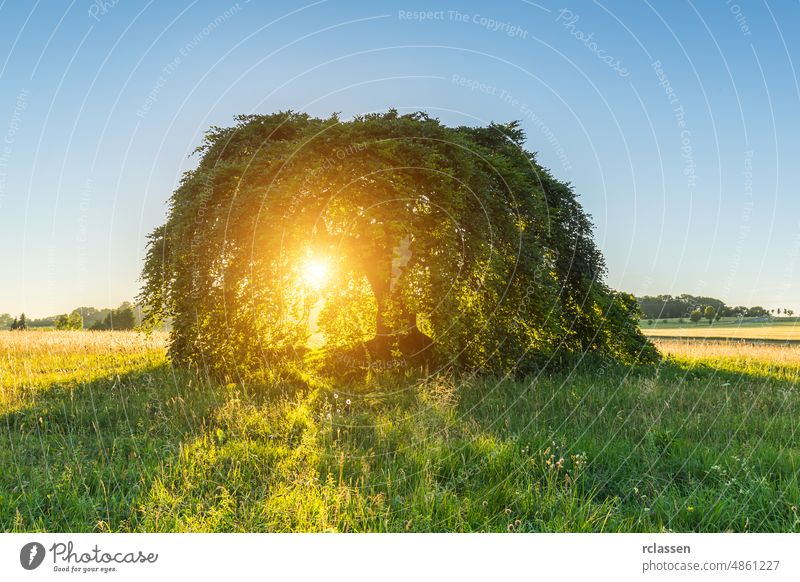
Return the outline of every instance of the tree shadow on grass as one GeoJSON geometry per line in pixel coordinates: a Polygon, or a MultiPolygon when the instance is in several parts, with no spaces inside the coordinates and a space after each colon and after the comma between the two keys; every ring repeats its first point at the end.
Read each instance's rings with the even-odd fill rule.
{"type": "Polygon", "coordinates": [[[121,375],[112,374],[82,384],[64,385],[55,384],[38,389],[29,401],[0,417],[0,531],[134,531],[141,520],[142,499],[148,492],[152,482],[179,453],[182,441],[200,432],[206,419],[219,403],[220,395],[212,384],[200,382],[197,375],[189,376],[164,363],[159,365],[147,364],[121,375]]]}
{"type": "Polygon", "coordinates": [[[800,411],[795,382],[761,374],[667,363],[661,366],[634,370],[621,366],[585,366],[524,381],[438,377],[424,381],[387,377],[384,385],[310,387],[298,382],[243,388],[203,381],[198,374],[173,370],[168,364],[144,365],[123,375],[111,375],[75,386],[55,385],[41,388],[23,406],[0,417],[0,530],[11,531],[657,531],[667,528],[678,531],[797,531],[800,527],[790,501],[800,498],[796,419],[800,411]]]}
{"type": "Polygon", "coordinates": [[[616,500],[615,517],[635,531],[800,531],[798,515],[800,448],[796,420],[800,411],[797,383],[784,375],[754,368],[734,369],[708,365],[694,365],[668,360],[659,366],[632,369],[616,364],[598,370],[580,368],[568,376],[556,376],[533,382],[517,397],[500,387],[493,396],[485,397],[486,390],[477,389],[460,401],[461,410],[492,434],[504,439],[513,434],[520,446],[553,447],[560,456],[585,453],[589,461],[579,484],[597,500],[616,500]]]}
{"type": "Polygon", "coordinates": [[[796,382],[756,370],[735,370],[666,361],[659,367],[629,368],[621,365],[583,366],[570,371],[544,375],[522,382],[484,378],[456,382],[453,386],[422,385],[414,397],[405,394],[384,403],[384,414],[377,414],[354,400],[353,412],[332,419],[320,465],[321,477],[332,474],[340,482],[360,488],[366,498],[392,493],[389,530],[413,521],[411,528],[436,531],[512,529],[516,531],[772,531],[800,531],[797,502],[800,497],[800,452],[796,424],[800,409],[796,382]]]}

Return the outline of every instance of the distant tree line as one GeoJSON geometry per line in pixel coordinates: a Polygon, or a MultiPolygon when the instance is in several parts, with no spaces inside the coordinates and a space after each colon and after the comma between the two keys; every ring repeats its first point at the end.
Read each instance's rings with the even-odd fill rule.
{"type": "Polygon", "coordinates": [[[27,319],[24,313],[17,317],[13,317],[9,314],[0,314],[0,329],[19,330],[42,328],[55,328],[61,330],[79,330],[83,329],[96,330],[132,330],[140,320],[138,307],[126,301],[117,308],[113,309],[109,308],[98,309],[93,307],[80,307],[67,314],[62,314],[36,319],[27,319]]]}
{"type": "Polygon", "coordinates": [[[124,302],[119,308],[110,310],[106,314],[102,320],[98,319],[88,328],[94,330],[129,330],[134,328],[136,324],[136,318],[133,307],[129,302],[124,302]]]}
{"type": "Polygon", "coordinates": [[[683,294],[678,296],[664,295],[638,297],[637,301],[644,318],[653,319],[688,318],[695,322],[699,321],[704,318],[710,322],[721,317],[765,317],[773,314],[791,316],[795,313],[792,309],[775,309],[769,310],[761,306],[748,307],[744,306],[728,306],[723,301],[716,298],[683,294]]]}
{"type": "Polygon", "coordinates": [[[8,319],[10,321],[9,325],[9,329],[13,331],[16,330],[23,330],[27,329],[28,325],[26,317],[24,313],[22,313],[19,318],[14,318],[12,322],[11,319],[7,314],[4,314],[8,319]]]}

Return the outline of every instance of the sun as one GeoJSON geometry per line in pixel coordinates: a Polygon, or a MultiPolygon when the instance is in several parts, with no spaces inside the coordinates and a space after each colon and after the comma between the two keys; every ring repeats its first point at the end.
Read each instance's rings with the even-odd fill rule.
{"type": "Polygon", "coordinates": [[[330,272],[328,261],[321,259],[316,259],[312,258],[307,260],[303,265],[302,270],[302,277],[304,281],[308,286],[318,290],[323,287],[329,278],[330,272]]]}

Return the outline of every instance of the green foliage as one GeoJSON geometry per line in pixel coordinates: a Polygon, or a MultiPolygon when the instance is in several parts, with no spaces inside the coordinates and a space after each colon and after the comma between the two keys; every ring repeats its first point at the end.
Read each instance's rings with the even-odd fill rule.
{"type": "Polygon", "coordinates": [[[96,308],[88,306],[83,306],[75,309],[72,313],[77,312],[81,314],[84,324],[87,329],[92,329],[97,324],[103,324],[112,309],[106,308],[96,308]]]}
{"type": "Polygon", "coordinates": [[[84,324],[82,315],[77,310],[68,315],[66,314],[60,315],[56,318],[55,323],[56,329],[61,330],[78,330],[83,329],[84,324]]]}
{"type": "Polygon", "coordinates": [[[699,309],[695,309],[691,312],[690,316],[690,320],[694,323],[698,322],[702,319],[703,315],[702,311],[699,309]]]}
{"type": "Polygon", "coordinates": [[[123,302],[119,308],[108,311],[105,317],[101,320],[97,320],[90,327],[91,330],[131,330],[135,328],[136,324],[136,318],[133,307],[129,302],[123,302]]]}
{"type": "Polygon", "coordinates": [[[283,365],[305,351],[312,307],[322,294],[326,303],[318,319],[330,354],[348,354],[347,349],[386,337],[390,353],[406,355],[416,346],[433,351],[439,363],[465,369],[523,372],[541,365],[556,353],[594,351],[625,362],[654,360],[658,354],[637,328],[638,307],[630,296],[615,293],[603,283],[604,262],[592,239],[592,226],[570,186],[555,179],[522,146],[524,137],[517,124],[449,128],[422,113],[403,115],[391,111],[342,122],[337,118],[319,119],[291,112],[238,117],[234,128],[211,128],[198,152],[203,155],[196,169],[186,173],[170,201],[167,222],[150,234],[140,302],[146,306],[145,325],[172,320],[170,354],[174,361],[233,376],[283,365]],[[302,287],[301,265],[308,255],[329,257],[336,275],[329,288],[318,294],[302,287]],[[406,244],[407,256],[398,260],[397,249],[406,244]]]}
{"type": "Polygon", "coordinates": [[[709,324],[711,324],[717,314],[716,310],[711,306],[706,306],[704,310],[704,316],[709,322],[709,324]]]}

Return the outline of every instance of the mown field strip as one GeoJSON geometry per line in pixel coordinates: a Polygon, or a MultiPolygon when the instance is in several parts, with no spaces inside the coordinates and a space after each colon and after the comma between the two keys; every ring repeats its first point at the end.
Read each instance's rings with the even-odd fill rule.
{"type": "Polygon", "coordinates": [[[699,325],[689,327],[657,329],[642,328],[643,333],[649,337],[690,338],[714,338],[736,340],[741,340],[800,341],[800,327],[787,325],[744,326],[738,327],[731,326],[719,327],[712,327],[699,325]]]}

